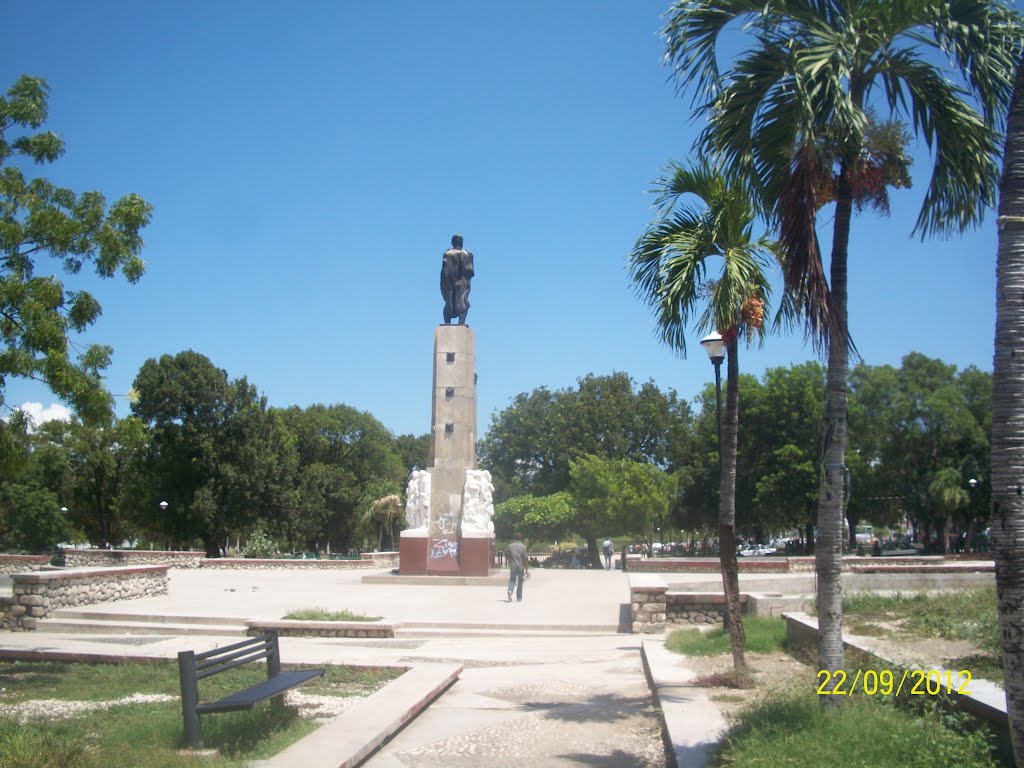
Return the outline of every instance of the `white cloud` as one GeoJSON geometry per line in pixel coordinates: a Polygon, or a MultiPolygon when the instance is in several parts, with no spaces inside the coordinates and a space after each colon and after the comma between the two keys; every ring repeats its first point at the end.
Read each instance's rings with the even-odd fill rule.
{"type": "Polygon", "coordinates": [[[71,410],[67,407],[56,402],[46,406],[39,402],[25,402],[17,408],[27,414],[30,418],[33,426],[37,427],[46,422],[55,420],[66,421],[70,421],[72,416],[71,410]]]}

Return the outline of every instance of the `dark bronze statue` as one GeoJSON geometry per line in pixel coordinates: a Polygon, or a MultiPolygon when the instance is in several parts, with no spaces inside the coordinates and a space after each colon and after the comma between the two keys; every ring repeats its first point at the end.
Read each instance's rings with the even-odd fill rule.
{"type": "Polygon", "coordinates": [[[471,286],[471,280],[474,275],[473,254],[463,248],[463,237],[456,233],[452,238],[452,247],[444,252],[440,280],[441,293],[444,299],[444,323],[449,324],[454,317],[458,317],[459,324],[465,324],[470,304],[468,298],[471,286]]]}

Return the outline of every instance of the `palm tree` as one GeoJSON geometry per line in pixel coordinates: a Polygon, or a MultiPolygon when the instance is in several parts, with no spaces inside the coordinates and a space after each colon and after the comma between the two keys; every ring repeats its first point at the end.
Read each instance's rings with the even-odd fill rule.
{"type": "Polygon", "coordinates": [[[931,0],[679,0],[669,12],[666,25],[667,55],[680,86],[697,85],[695,100],[708,121],[698,145],[722,161],[727,169],[751,179],[766,213],[778,224],[785,255],[784,280],[803,311],[807,332],[818,349],[828,350],[816,555],[820,668],[835,671],[843,666],[841,580],[848,371],[851,346],[847,322],[847,265],[853,204],[869,201],[884,209],[885,187],[899,184],[900,153],[877,157],[870,150],[868,135],[873,126],[894,126],[897,134],[905,131],[895,119],[906,119],[932,152],[932,175],[914,230],[922,236],[960,231],[979,222],[986,207],[994,202],[998,179],[999,138],[1005,119],[1022,38],[1021,18],[1002,4],[981,0],[936,3],[931,0]],[[732,22],[751,22],[752,44],[723,75],[715,62],[719,39],[732,22]],[[818,207],[829,199],[835,201],[830,272],[827,280],[816,233],[818,207]],[[949,61],[956,83],[946,77],[938,62],[949,61]],[[880,110],[888,123],[872,120],[871,109],[880,110]]]}
{"type": "Polygon", "coordinates": [[[378,550],[383,551],[385,533],[387,533],[391,547],[394,548],[396,525],[404,519],[404,506],[397,483],[390,480],[376,478],[368,482],[359,500],[360,519],[366,530],[376,530],[378,537],[378,550]]]}
{"type": "Polygon", "coordinates": [[[1024,761],[1024,629],[1021,619],[1021,607],[1024,601],[1024,499],[1022,492],[1022,472],[1024,468],[1024,356],[1020,353],[1024,332],[1024,231],[1024,67],[1023,63],[1018,70],[1009,117],[1000,192],[997,268],[997,305],[993,383],[993,412],[991,466],[993,512],[992,527],[992,548],[996,564],[996,578],[1007,706],[1013,744],[1018,766],[1024,761]]]}
{"type": "Polygon", "coordinates": [[[638,240],[630,256],[630,274],[639,296],[656,309],[659,334],[665,343],[685,356],[687,329],[692,323],[700,333],[719,328],[727,348],[727,392],[725,417],[720,436],[719,549],[726,603],[726,624],[729,630],[737,684],[743,688],[752,686],[744,655],[745,636],[741,619],[735,538],[735,497],[739,391],[738,336],[745,332],[748,341],[763,334],[764,302],[771,288],[764,274],[777,245],[766,238],[753,239],[752,226],[757,216],[748,191],[701,162],[691,168],[671,164],[669,175],[656,182],[661,216],[638,240]],[[721,259],[721,271],[711,278],[709,261],[721,259]]]}

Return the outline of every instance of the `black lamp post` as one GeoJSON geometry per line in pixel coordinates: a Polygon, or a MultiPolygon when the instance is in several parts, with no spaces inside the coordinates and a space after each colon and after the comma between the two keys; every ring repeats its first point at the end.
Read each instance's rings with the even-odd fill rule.
{"type": "Polygon", "coordinates": [[[705,349],[715,370],[717,429],[719,453],[719,472],[721,472],[721,386],[720,368],[725,356],[725,344],[721,335],[716,332],[712,332],[700,341],[701,346],[705,349]]]}
{"type": "MultiPolygon", "coordinates": [[[[165,534],[168,533],[168,529],[166,512],[168,508],[168,504],[165,500],[158,503],[161,511],[164,525],[165,527],[165,534]]],[[[165,551],[170,551],[170,546],[169,542],[165,539],[165,551]]]]}

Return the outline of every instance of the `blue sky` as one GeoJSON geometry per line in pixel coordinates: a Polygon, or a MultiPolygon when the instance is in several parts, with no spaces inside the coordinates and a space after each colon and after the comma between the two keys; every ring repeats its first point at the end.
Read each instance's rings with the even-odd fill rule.
{"type": "MultiPolygon", "coordinates": [[[[0,84],[4,90],[22,73],[46,77],[51,87],[49,127],[67,140],[66,156],[38,172],[79,191],[98,189],[111,200],[134,191],[156,206],[143,254],[149,268],[140,283],[69,277],[67,286],[89,285],[105,311],[84,339],[115,347],[107,378],[111,392],[126,393],[144,360],[193,348],[235,377],[246,376],[277,406],[343,403],[371,412],[396,434],[429,432],[433,328],[442,320],[438,278],[441,254],[456,231],[476,257],[469,324],[476,330],[480,435],[516,394],[538,387],[569,388],[583,375],[621,370],[692,399],[714,375],[695,333],[687,360],[658,343],[651,313],[630,288],[624,258],[653,215],[651,182],[669,160],[685,160],[699,127],[667,76],[658,29],[668,0],[526,0],[522,2],[195,2],[0,2],[0,84]]],[[[927,167],[917,163],[913,190],[895,192],[891,219],[864,214],[854,220],[850,251],[850,311],[853,336],[867,364],[897,364],[910,351],[991,371],[996,247],[994,216],[964,237],[922,243],[910,235],[927,180],[927,167]]],[[[799,332],[741,352],[741,369],[749,374],[814,358],[799,332]]],[[[55,401],[37,384],[10,380],[7,403],[55,401]]]]}

